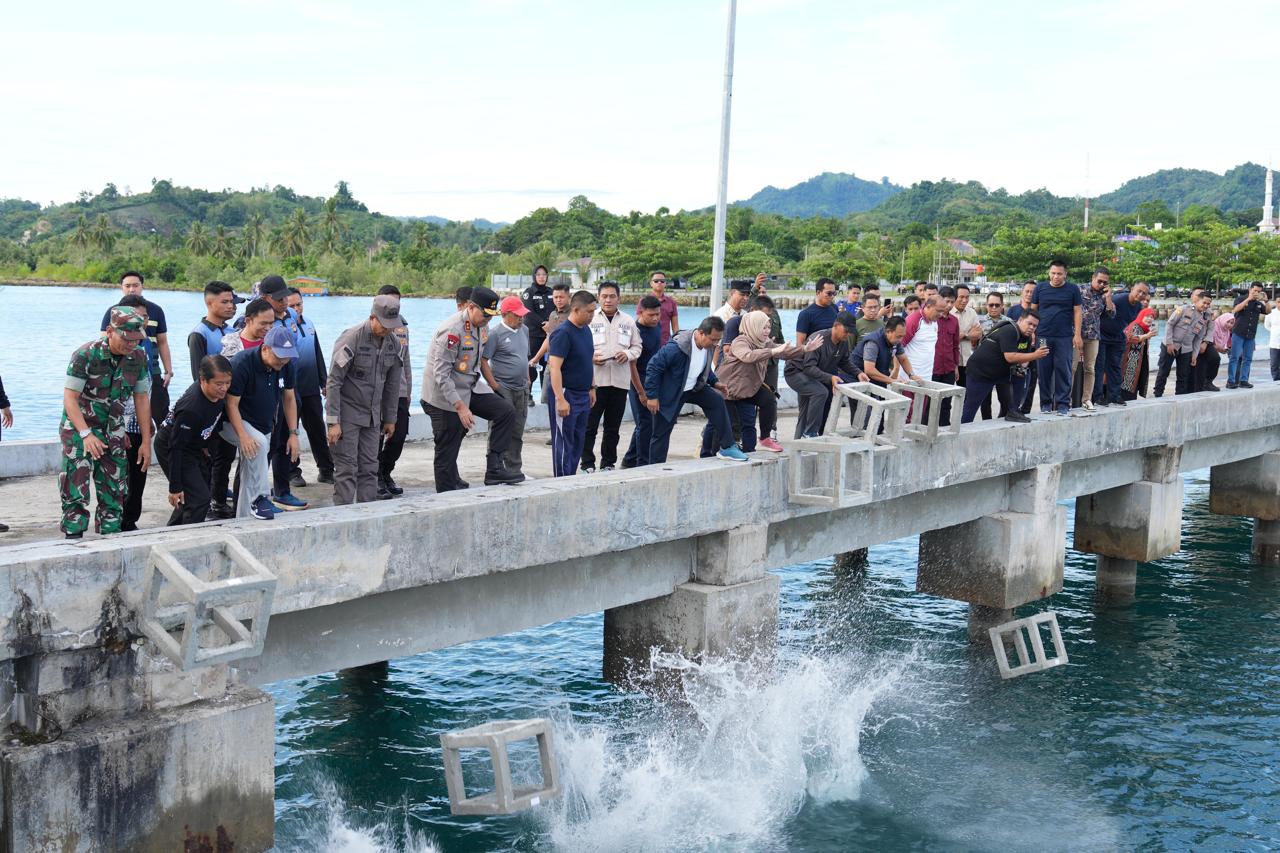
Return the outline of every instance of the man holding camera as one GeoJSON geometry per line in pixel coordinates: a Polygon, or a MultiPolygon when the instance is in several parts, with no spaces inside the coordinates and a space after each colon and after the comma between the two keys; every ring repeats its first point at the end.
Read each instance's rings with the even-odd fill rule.
{"type": "Polygon", "coordinates": [[[1251,364],[1254,354],[1259,317],[1269,314],[1265,295],[1260,282],[1254,282],[1250,287],[1248,293],[1237,298],[1231,312],[1237,317],[1232,333],[1228,370],[1228,380],[1226,386],[1229,389],[1254,387],[1249,381],[1251,364]]]}

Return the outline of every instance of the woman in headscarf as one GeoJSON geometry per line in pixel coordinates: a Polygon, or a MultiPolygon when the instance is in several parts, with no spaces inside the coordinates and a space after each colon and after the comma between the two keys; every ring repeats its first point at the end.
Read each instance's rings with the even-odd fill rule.
{"type": "Polygon", "coordinates": [[[1156,318],[1154,310],[1148,307],[1142,309],[1137,316],[1125,329],[1126,340],[1128,345],[1122,360],[1122,392],[1124,401],[1136,399],[1142,368],[1148,357],[1148,342],[1155,333],[1156,318]]]}
{"type": "Polygon", "coordinates": [[[813,346],[809,348],[786,344],[775,344],[771,337],[771,316],[764,310],[752,310],[740,318],[739,334],[733,339],[725,350],[716,371],[718,387],[725,393],[731,421],[736,430],[741,429],[741,449],[748,454],[756,449],[756,418],[757,406],[764,402],[763,395],[768,395],[772,400],[772,390],[764,387],[764,378],[771,358],[784,360],[802,357],[808,350],[821,345],[822,339],[815,336],[813,346]]]}

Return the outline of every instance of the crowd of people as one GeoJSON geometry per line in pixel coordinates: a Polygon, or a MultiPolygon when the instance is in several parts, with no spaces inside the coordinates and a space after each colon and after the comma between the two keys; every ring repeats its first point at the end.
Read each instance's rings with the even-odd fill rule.
{"type": "MultiPolygon", "coordinates": [[[[430,337],[418,401],[433,425],[435,491],[466,489],[457,464],[462,440],[481,418],[488,422],[485,485],[514,485],[524,481],[524,435],[529,407],[547,405],[554,477],[665,462],[677,416],[689,404],[706,416],[700,454],[739,462],[755,451],[783,452],[776,430],[780,379],[798,395],[795,438],[821,435],[841,383],[937,382],[965,387],[960,422],[996,417],[1024,423],[1037,397],[1041,413],[1061,415],[1119,404],[1148,394],[1148,343],[1157,332],[1147,284],[1114,290],[1107,268],[1097,267],[1086,285],[1071,284],[1065,264],[1053,262],[1044,281],[1026,281],[1018,302],[1006,308],[1001,292],[987,292],[979,313],[971,287],[918,283],[898,307],[875,288],[850,287],[842,300],[832,279],[818,280],[813,303],[799,312],[794,343],[787,342],[764,276],[732,283],[726,302],[692,329],[682,329],[664,272],[654,272],[632,316],[621,310],[619,285],[603,281],[594,293],[548,282],[547,270],[539,266],[524,293],[503,297],[487,287],[459,289],[456,310],[430,337]],[[629,408],[634,428],[620,460],[621,422],[629,408]]],[[[388,499],[404,493],[392,476],[407,436],[412,388],[408,326],[400,312],[401,293],[388,284],[373,298],[368,317],[339,334],[327,356],[299,292],[275,274],[258,281],[249,300],[218,280],[204,288],[205,314],[186,338],[192,382],[171,406],[169,388],[175,376],[164,311],[143,295],[144,276],[130,271],[121,278],[121,297],[103,316],[102,336],[75,349],[67,370],[60,427],[62,532],[79,539],[89,525],[90,489],[96,490],[95,531],[105,534],[137,528],[152,449],[167,481],[171,526],[232,517],[268,518],[309,507],[292,489],[306,485],[299,464],[300,430],[306,431],[319,482],[332,485],[335,505],[388,499]]],[[[1172,372],[1177,394],[1214,390],[1222,356],[1228,358],[1227,388],[1248,388],[1258,321],[1270,332],[1272,379],[1280,379],[1280,319],[1257,284],[1219,316],[1202,289],[1169,316],[1151,394],[1161,397],[1172,372]]],[[[0,384],[0,426],[11,426],[12,414],[0,384]]],[[[943,408],[942,424],[957,414],[943,408]]]]}

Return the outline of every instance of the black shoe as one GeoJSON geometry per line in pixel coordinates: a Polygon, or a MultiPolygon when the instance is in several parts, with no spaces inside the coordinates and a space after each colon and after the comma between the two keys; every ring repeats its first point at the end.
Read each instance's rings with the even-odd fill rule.
{"type": "Polygon", "coordinates": [[[1028,423],[1032,420],[1027,415],[1015,410],[1005,415],[1003,419],[1010,422],[1019,423],[1028,423]]]}
{"type": "Polygon", "coordinates": [[[0,533],[8,532],[10,529],[8,525],[0,522],[0,533]]]}
{"type": "Polygon", "coordinates": [[[1238,383],[1240,388],[1248,389],[1252,389],[1254,386],[1250,383],[1246,381],[1242,381],[1238,383]]]}
{"type": "Polygon", "coordinates": [[[330,470],[328,471],[321,471],[318,476],[317,483],[334,485],[334,472],[330,470]]]}
{"type": "Polygon", "coordinates": [[[80,540],[83,536],[83,532],[78,532],[76,533],[66,533],[64,538],[68,540],[80,540]]]}
{"type": "Polygon", "coordinates": [[[522,473],[518,473],[512,472],[504,468],[499,468],[486,471],[484,481],[485,485],[514,485],[524,481],[525,477],[522,473]]]}
{"type": "Polygon", "coordinates": [[[404,493],[404,489],[398,486],[389,473],[381,477],[381,481],[385,486],[386,490],[394,496],[399,496],[404,493]]]}
{"type": "Polygon", "coordinates": [[[1212,383],[1209,383],[1201,390],[1209,392],[1218,392],[1222,390],[1221,388],[1212,383]]]}
{"type": "Polygon", "coordinates": [[[394,496],[388,489],[384,478],[379,474],[377,482],[376,500],[385,500],[392,499],[394,496]]]}
{"type": "Polygon", "coordinates": [[[1123,399],[1119,399],[1112,402],[1114,405],[1123,407],[1127,405],[1127,401],[1123,399]]]}
{"type": "Polygon", "coordinates": [[[1239,384],[1235,382],[1228,381],[1225,386],[1228,390],[1229,389],[1233,390],[1238,388],[1239,384]]]}
{"type": "Polygon", "coordinates": [[[229,505],[223,503],[221,504],[211,504],[208,514],[208,519],[219,520],[225,520],[235,518],[235,510],[229,505]]]}
{"type": "Polygon", "coordinates": [[[457,489],[468,489],[471,484],[467,481],[463,480],[459,478],[457,482],[457,489]]]}
{"type": "Polygon", "coordinates": [[[306,487],[307,484],[300,472],[295,471],[290,474],[290,486],[293,488],[299,488],[306,487]]]}

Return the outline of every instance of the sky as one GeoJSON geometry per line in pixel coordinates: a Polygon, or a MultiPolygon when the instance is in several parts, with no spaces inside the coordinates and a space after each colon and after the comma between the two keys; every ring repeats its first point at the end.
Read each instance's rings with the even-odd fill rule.
{"type": "MultiPolygon", "coordinates": [[[[0,66],[0,196],[62,203],[110,182],[142,192],[155,177],[209,190],[283,184],[302,194],[328,196],[340,178],[372,209],[390,214],[512,221],[537,206],[564,207],[578,193],[616,213],[702,207],[715,203],[727,0],[603,0],[419,2],[314,0],[72,3],[22,3],[6,8],[0,66]]],[[[1245,161],[1267,163],[1280,140],[1274,85],[1280,64],[1280,4],[1270,0],[1116,0],[863,3],[835,0],[739,0],[728,198],[743,199],[766,185],[787,187],[827,170],[906,185],[922,180],[973,180],[1014,192],[1044,187],[1061,196],[1099,195],[1134,177],[1175,166],[1223,171],[1245,161]]]]}

